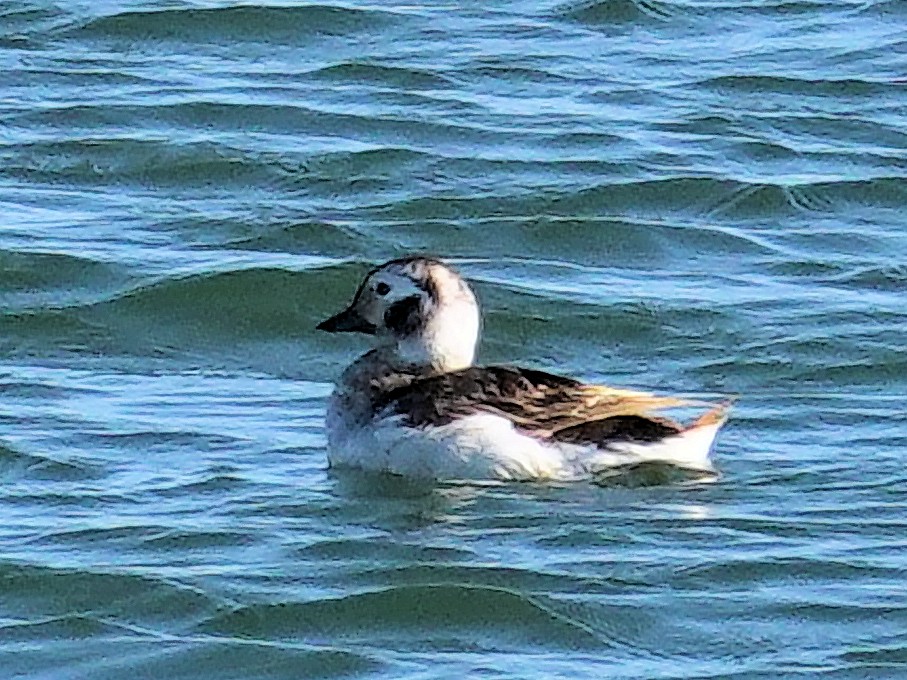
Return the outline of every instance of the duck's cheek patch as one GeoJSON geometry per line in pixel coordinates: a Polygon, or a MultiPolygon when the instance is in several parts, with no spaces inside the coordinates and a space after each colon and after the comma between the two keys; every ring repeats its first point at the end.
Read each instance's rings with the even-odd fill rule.
{"type": "Polygon", "coordinates": [[[408,336],[422,329],[424,320],[421,310],[421,304],[419,296],[413,296],[395,302],[385,311],[384,318],[385,325],[395,336],[408,336]]]}

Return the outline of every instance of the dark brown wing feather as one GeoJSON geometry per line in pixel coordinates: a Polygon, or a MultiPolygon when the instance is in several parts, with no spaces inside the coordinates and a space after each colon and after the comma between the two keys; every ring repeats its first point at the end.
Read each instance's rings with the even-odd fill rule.
{"type": "Polygon", "coordinates": [[[568,443],[603,443],[617,441],[655,442],[684,430],[679,424],[669,419],[639,416],[615,416],[568,427],[551,434],[554,439],[568,443]]]}
{"type": "Polygon", "coordinates": [[[508,418],[517,426],[533,435],[577,443],[602,443],[619,440],[653,441],[683,430],[681,426],[667,419],[654,417],[651,413],[661,408],[686,404],[683,400],[580,383],[575,380],[536,370],[497,366],[469,368],[459,371],[425,377],[417,377],[407,384],[380,391],[375,400],[375,412],[390,410],[405,415],[409,425],[415,427],[444,425],[459,417],[480,413],[494,413],[508,418]]]}

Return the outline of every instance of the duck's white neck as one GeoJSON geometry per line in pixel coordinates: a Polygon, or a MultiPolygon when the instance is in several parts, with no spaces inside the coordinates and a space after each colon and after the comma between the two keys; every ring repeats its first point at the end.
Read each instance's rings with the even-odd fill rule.
{"type": "Polygon", "coordinates": [[[393,351],[394,358],[402,365],[429,369],[442,372],[456,371],[473,365],[477,343],[479,339],[481,322],[478,308],[472,300],[465,300],[449,302],[441,307],[418,332],[394,340],[393,351]]]}

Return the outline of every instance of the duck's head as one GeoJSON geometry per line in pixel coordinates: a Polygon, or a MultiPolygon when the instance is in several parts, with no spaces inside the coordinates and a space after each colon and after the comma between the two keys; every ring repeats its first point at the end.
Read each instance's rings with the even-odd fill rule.
{"type": "Polygon", "coordinates": [[[436,259],[418,256],[392,260],[368,272],[349,307],[318,325],[318,329],[330,332],[360,332],[376,336],[379,345],[390,352],[391,359],[401,366],[429,367],[441,371],[457,370],[472,365],[480,331],[480,315],[477,300],[472,290],[455,269],[436,259]]]}

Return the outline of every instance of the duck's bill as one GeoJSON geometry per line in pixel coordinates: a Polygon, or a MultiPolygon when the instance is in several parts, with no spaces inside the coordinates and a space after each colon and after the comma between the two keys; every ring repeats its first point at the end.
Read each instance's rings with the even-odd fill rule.
{"type": "Polygon", "coordinates": [[[348,308],[318,324],[316,329],[328,332],[357,332],[372,335],[376,333],[377,329],[375,325],[369,322],[360,315],[352,308],[348,308]]]}

